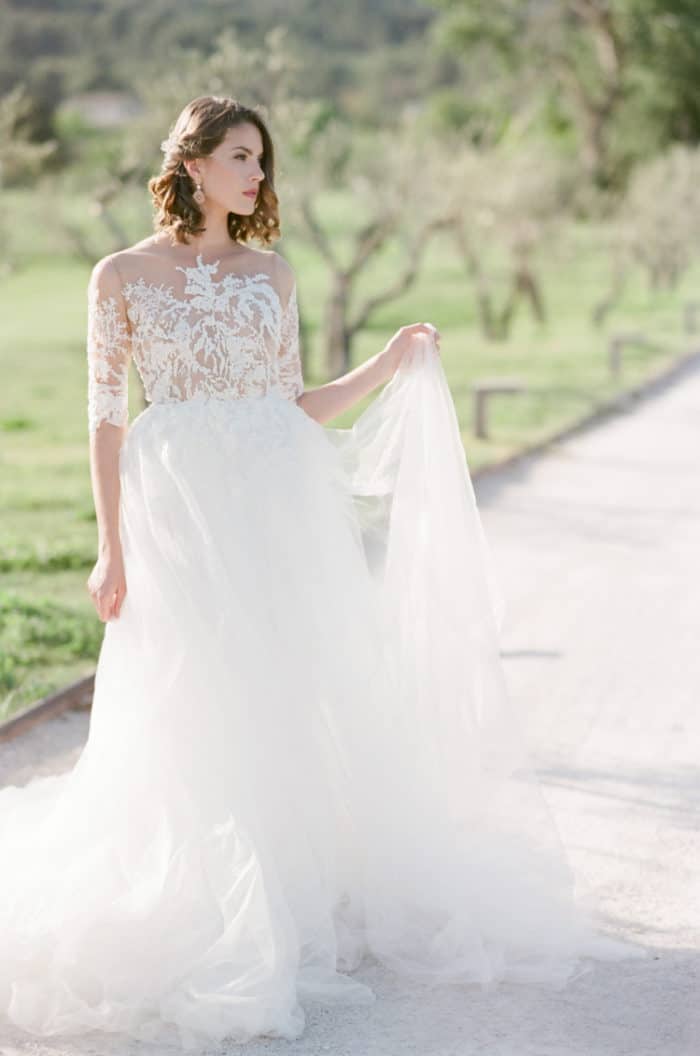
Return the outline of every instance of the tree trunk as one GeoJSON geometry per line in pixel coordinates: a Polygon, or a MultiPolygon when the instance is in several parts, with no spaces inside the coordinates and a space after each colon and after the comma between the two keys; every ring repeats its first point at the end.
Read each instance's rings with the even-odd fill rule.
{"type": "Polygon", "coordinates": [[[326,357],[326,372],[329,379],[334,379],[348,371],[350,364],[350,342],[347,324],[350,283],[348,276],[343,272],[335,272],[333,276],[333,286],[327,305],[324,330],[326,357]]]}
{"type": "Polygon", "coordinates": [[[453,230],[459,251],[475,287],[477,316],[482,334],[489,340],[498,340],[498,326],[493,308],[492,295],[487,286],[477,255],[473,250],[465,229],[464,223],[460,220],[455,223],[453,230]]]}
{"type": "Polygon", "coordinates": [[[546,315],[540,290],[536,279],[526,262],[520,262],[513,271],[510,292],[505,304],[499,315],[497,334],[499,340],[505,340],[509,337],[519,300],[524,299],[529,302],[536,320],[542,325],[546,320],[546,315]]]}

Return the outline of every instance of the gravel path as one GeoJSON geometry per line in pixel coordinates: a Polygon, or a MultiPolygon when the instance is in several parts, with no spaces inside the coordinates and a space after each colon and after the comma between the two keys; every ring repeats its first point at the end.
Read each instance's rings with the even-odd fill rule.
{"type": "MultiPolygon", "coordinates": [[[[295,1043],[262,1041],[226,1049],[242,1056],[591,1056],[700,1056],[700,495],[700,366],[694,365],[670,385],[634,407],[477,483],[478,498],[507,605],[502,647],[512,699],[519,710],[546,793],[575,868],[597,894],[604,922],[612,931],[644,944],[651,954],[647,960],[597,966],[561,993],[504,984],[490,991],[456,986],[437,991],[399,981],[374,964],[358,975],[372,985],[380,999],[368,1009],[309,1009],[306,1034],[295,1043]]],[[[24,783],[34,772],[59,772],[74,764],[87,733],[87,714],[71,713],[0,748],[0,782],[24,783]]],[[[92,1042],[0,1040],[2,1056],[72,1056],[78,1052],[106,1056],[161,1056],[165,1050],[97,1038],[92,1042]]]]}

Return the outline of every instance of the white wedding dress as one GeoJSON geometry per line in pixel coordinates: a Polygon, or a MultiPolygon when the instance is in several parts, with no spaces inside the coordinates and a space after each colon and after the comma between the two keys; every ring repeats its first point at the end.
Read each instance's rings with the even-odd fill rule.
{"type": "Polygon", "coordinates": [[[443,368],[430,338],[415,338],[415,351],[349,430],[322,427],[295,402],[302,391],[294,272],[277,253],[258,251],[247,271],[204,262],[152,273],[154,256],[114,254],[95,266],[88,292],[89,426],[127,421],[127,365],[132,357],[151,404],[130,423],[120,454],[120,527],[128,591],[119,618],[105,623],[87,742],[73,770],[0,791],[0,1020],[33,1036],[82,1035],[97,1029],[196,1049],[225,1038],[241,1041],[260,1035],[292,1039],[304,1032],[306,1001],[370,1003],[376,995],[354,972],[367,956],[406,976],[434,983],[485,984],[502,979],[561,987],[596,959],[635,956],[638,950],[596,933],[590,903],[584,907],[508,703],[497,643],[502,611],[443,368]]]}

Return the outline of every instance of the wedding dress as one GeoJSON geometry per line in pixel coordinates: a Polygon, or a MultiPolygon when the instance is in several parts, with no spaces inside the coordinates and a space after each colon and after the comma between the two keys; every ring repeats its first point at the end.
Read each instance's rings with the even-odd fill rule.
{"type": "Polygon", "coordinates": [[[191,1050],[225,1038],[241,1041],[260,1035],[292,1039],[303,1033],[307,1001],[369,1003],[376,997],[355,971],[368,959],[430,984],[482,984],[504,979],[561,987],[590,966],[588,959],[634,956],[638,950],[596,932],[591,909],[575,896],[576,884],[509,705],[497,644],[504,608],[477,510],[449,388],[432,339],[419,336],[395,375],[349,430],[323,427],[295,402],[302,392],[295,273],[277,253],[259,251],[246,271],[204,262],[148,273],[154,258],[144,255],[129,278],[122,255],[103,258],[91,275],[88,317],[89,427],[127,421],[127,366],[133,358],[150,404],[130,424],[120,452],[120,530],[128,589],[119,617],[105,623],[87,742],[73,770],[0,791],[0,1020],[33,1035],[78,1035],[97,1030],[171,1042],[191,1050]]]}

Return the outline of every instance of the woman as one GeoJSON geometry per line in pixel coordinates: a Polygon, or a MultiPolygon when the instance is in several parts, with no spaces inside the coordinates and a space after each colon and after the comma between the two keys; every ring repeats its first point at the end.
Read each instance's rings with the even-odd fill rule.
{"type": "Polygon", "coordinates": [[[98,665],[88,741],[73,771],[0,792],[0,836],[2,840],[0,1008],[8,1023],[37,1036],[111,1030],[142,1039],[178,1040],[184,1048],[263,1035],[294,1039],[305,1029],[305,1001],[371,1003],[375,993],[360,977],[367,958],[423,981],[486,985],[504,979],[561,986],[586,967],[580,958],[630,956],[634,949],[596,935],[573,897],[573,879],[509,710],[497,647],[501,611],[450,397],[437,353],[440,335],[429,323],[406,325],[372,358],[333,382],[305,391],[299,359],[295,275],[282,256],[248,243],[270,244],[279,234],[271,136],[258,112],[229,99],[205,96],[186,105],[165,142],[162,172],[149,183],[156,208],[156,234],[96,264],[88,288],[89,431],[99,553],[87,586],[106,629],[98,665]],[[127,367],[133,357],[151,405],[127,427],[127,367]],[[387,381],[351,431],[322,425],[387,381]]]}

